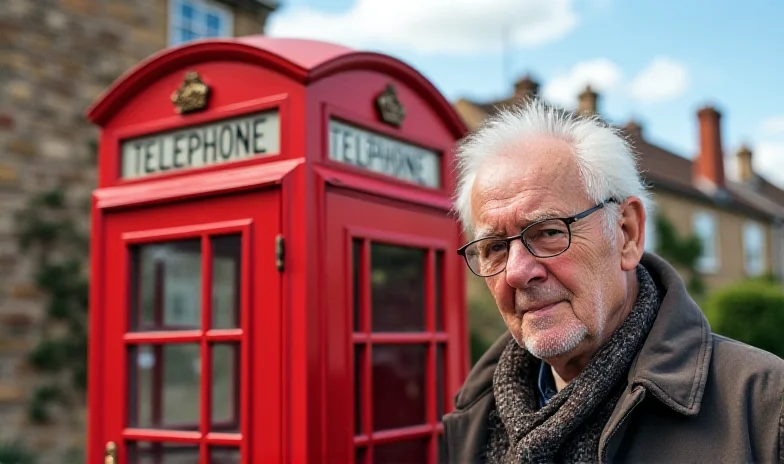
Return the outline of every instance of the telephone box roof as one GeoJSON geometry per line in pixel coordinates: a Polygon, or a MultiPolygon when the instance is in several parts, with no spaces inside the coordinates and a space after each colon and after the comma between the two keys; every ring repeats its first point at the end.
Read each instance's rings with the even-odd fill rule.
{"type": "Polygon", "coordinates": [[[259,35],[224,39],[205,39],[166,49],[154,54],[129,70],[114,82],[86,111],[87,118],[94,123],[102,126],[106,124],[115,112],[144,87],[158,79],[162,73],[210,61],[240,61],[266,67],[274,70],[304,85],[309,85],[321,79],[341,72],[362,69],[375,70],[396,78],[421,94],[445,119],[454,135],[460,139],[466,132],[466,127],[453,107],[433,85],[415,69],[403,62],[390,56],[374,52],[359,51],[329,42],[292,38],[275,38],[259,35]]]}

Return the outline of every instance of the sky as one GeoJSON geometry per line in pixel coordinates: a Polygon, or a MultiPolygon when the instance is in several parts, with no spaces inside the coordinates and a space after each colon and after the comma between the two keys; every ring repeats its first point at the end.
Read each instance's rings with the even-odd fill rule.
{"type": "Polygon", "coordinates": [[[514,82],[528,73],[541,84],[541,94],[548,100],[574,109],[579,92],[589,84],[600,93],[599,112],[608,120],[619,125],[633,119],[642,125],[645,139],[691,159],[698,149],[696,110],[709,104],[722,112],[722,132],[728,176],[735,177],[734,155],[742,143],[752,149],[754,169],[784,189],[784,0],[756,0],[745,3],[716,0],[279,0],[280,7],[268,20],[267,36],[321,39],[357,49],[388,54],[413,66],[453,102],[463,97],[481,103],[510,96],[514,82]]]}

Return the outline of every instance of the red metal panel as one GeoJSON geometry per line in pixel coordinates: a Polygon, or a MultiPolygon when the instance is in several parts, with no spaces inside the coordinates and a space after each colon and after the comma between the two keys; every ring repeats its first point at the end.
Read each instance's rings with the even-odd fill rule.
{"type": "MultiPolygon", "coordinates": [[[[436,457],[436,436],[442,430],[435,412],[435,343],[444,343],[450,352],[460,334],[448,333],[453,324],[447,325],[446,332],[437,332],[435,325],[434,264],[435,250],[443,251],[445,259],[457,246],[457,225],[449,218],[432,210],[413,210],[403,204],[386,201],[379,202],[376,198],[329,189],[326,198],[326,267],[324,271],[326,287],[323,311],[329,313],[326,329],[325,359],[327,366],[327,399],[326,409],[330,424],[325,430],[329,456],[341,462],[351,462],[354,458],[353,444],[368,446],[366,457],[372,462],[374,444],[394,441],[398,439],[430,436],[433,440],[429,449],[432,460],[436,457]],[[429,249],[425,267],[427,283],[426,331],[413,333],[371,333],[370,314],[370,241],[429,249]],[[371,352],[375,344],[423,344],[428,345],[426,387],[427,423],[401,429],[372,432],[373,415],[370,395],[372,364],[371,352]],[[362,317],[361,332],[354,334],[352,321],[354,295],[351,258],[353,238],[363,239],[361,263],[362,276],[360,293],[362,317]],[[354,391],[353,368],[355,346],[365,346],[362,359],[364,376],[362,383],[362,435],[354,438],[354,396],[361,393],[354,391]]],[[[462,291],[447,279],[444,292],[453,293],[462,291]]],[[[447,313],[445,320],[460,318],[460,314],[447,313]]],[[[444,306],[448,307],[449,300],[445,298],[444,306]]]]}
{"type": "MultiPolygon", "coordinates": [[[[454,138],[461,138],[467,130],[455,110],[433,85],[413,68],[391,57],[380,54],[350,50],[336,45],[317,41],[250,36],[237,39],[218,39],[193,43],[167,49],[152,56],[121,76],[105,94],[88,109],[87,116],[98,125],[105,126],[135,97],[155,83],[163,79],[162,72],[192,67],[203,62],[215,61],[225,65],[241,63],[257,69],[267,69],[298,84],[312,84],[330,77],[347,75],[356,70],[371,70],[393,76],[417,91],[421,99],[434,109],[450,128],[454,138]]],[[[236,79],[234,87],[242,87],[243,80],[236,79]]],[[[250,86],[245,92],[251,93],[256,87],[250,86]]]]}
{"type": "MultiPolygon", "coordinates": [[[[426,418],[429,425],[434,428],[436,424],[440,422],[441,418],[436,416],[437,409],[436,402],[437,394],[436,389],[438,384],[436,380],[435,376],[441,374],[436,371],[436,345],[435,341],[431,341],[428,345],[427,359],[426,362],[427,367],[426,376],[426,406],[427,404],[426,418]]],[[[426,327],[428,332],[433,333],[437,332],[435,317],[435,257],[436,253],[433,248],[428,249],[426,264],[426,283],[425,287],[426,299],[426,327]]],[[[436,435],[431,435],[429,455],[430,463],[437,464],[437,446],[436,435]]]]}
{"type": "Polygon", "coordinates": [[[89,294],[89,331],[90,341],[88,345],[88,376],[87,399],[88,414],[87,419],[87,442],[86,457],[89,462],[98,462],[102,457],[105,444],[108,440],[105,430],[104,414],[106,410],[104,400],[104,393],[107,387],[103,382],[105,377],[102,373],[105,365],[104,338],[106,314],[101,303],[103,299],[103,291],[105,284],[105,269],[103,265],[105,253],[105,241],[103,216],[97,206],[97,199],[93,197],[91,212],[92,219],[91,230],[90,253],[91,284],[89,294]]]}
{"type": "Polygon", "coordinates": [[[280,425],[282,410],[280,399],[282,392],[281,380],[283,373],[281,369],[282,331],[281,315],[284,309],[281,300],[281,274],[276,267],[275,236],[281,233],[281,191],[275,190],[247,205],[258,220],[254,222],[252,234],[253,240],[243,238],[243,271],[245,287],[252,291],[243,293],[243,301],[248,302],[243,307],[242,320],[248,324],[249,330],[243,334],[244,358],[241,362],[246,374],[241,385],[241,395],[246,405],[241,423],[241,430],[247,439],[243,444],[243,449],[247,449],[255,462],[279,462],[282,450],[282,433],[280,425]]]}
{"type": "MultiPolygon", "coordinates": [[[[212,346],[203,336],[200,341],[201,368],[200,385],[200,418],[199,431],[205,437],[210,431],[212,423],[212,381],[213,377],[212,356],[212,346]]],[[[202,264],[201,307],[201,319],[202,335],[208,331],[212,323],[212,252],[210,236],[204,233],[201,237],[202,254],[201,259],[202,264]]],[[[200,447],[200,462],[209,462],[209,450],[207,445],[203,440],[200,447]]],[[[242,292],[247,291],[244,287],[242,292]]]]}
{"type": "Polygon", "coordinates": [[[274,258],[274,237],[280,230],[279,217],[280,199],[279,190],[266,190],[239,195],[219,197],[199,202],[188,202],[147,209],[137,209],[111,214],[107,217],[107,248],[106,261],[112,263],[106,274],[106,298],[99,307],[112,309],[112,316],[106,328],[106,360],[107,396],[102,406],[107,411],[106,438],[118,442],[121,459],[127,459],[124,440],[188,441],[202,444],[202,460],[207,458],[208,445],[221,444],[239,445],[245,458],[252,455],[279,460],[281,448],[280,411],[280,281],[274,258]],[[129,265],[127,248],[128,244],[153,243],[198,236],[202,241],[202,309],[200,330],[142,332],[128,332],[129,265]],[[128,377],[126,344],[163,344],[187,341],[200,343],[202,368],[199,432],[138,429],[127,429],[128,377]],[[239,329],[211,329],[211,270],[210,235],[241,232],[243,239],[241,281],[241,320],[239,329]],[[210,374],[212,342],[239,341],[242,350],[240,374],[240,398],[241,406],[240,434],[217,434],[210,431],[212,378],[210,374]],[[251,389],[256,393],[251,401],[251,389]]]}
{"type": "Polygon", "coordinates": [[[320,244],[317,231],[322,229],[315,223],[317,178],[307,165],[305,169],[298,170],[284,181],[283,228],[287,249],[286,270],[283,274],[284,337],[283,365],[287,372],[283,400],[287,410],[284,415],[283,428],[286,432],[284,462],[306,462],[323,457],[322,442],[325,424],[321,409],[324,404],[322,388],[322,362],[324,343],[319,327],[324,314],[320,312],[320,276],[318,268],[313,264],[319,262],[323,248],[320,244]]]}
{"type": "MultiPolygon", "coordinates": [[[[425,332],[403,333],[393,333],[379,332],[371,333],[369,328],[366,333],[354,333],[352,337],[355,343],[396,344],[419,344],[435,342],[448,342],[449,338],[447,333],[433,333],[425,332]]],[[[366,308],[370,308],[370,303],[368,299],[366,308]]]]}
{"type": "MultiPolygon", "coordinates": [[[[220,443],[240,446],[243,455],[259,462],[322,462],[326,457],[342,462],[354,460],[352,377],[354,344],[364,344],[365,392],[371,391],[372,347],[377,344],[427,344],[427,410],[434,407],[433,382],[436,344],[445,344],[446,397],[452,397],[468,369],[467,326],[465,320],[462,269],[453,251],[460,243],[460,233],[449,213],[454,185],[452,144],[465,134],[465,127],[444,97],[419,73],[394,58],[311,41],[249,37],[195,43],[162,51],[125,74],[89,111],[89,117],[103,128],[100,144],[100,185],[93,202],[90,377],[90,460],[99,460],[105,441],[121,436],[153,439],[194,440],[203,445],[220,443]],[[198,236],[205,240],[211,226],[230,217],[254,219],[243,239],[241,329],[208,330],[208,314],[202,313],[202,331],[130,333],[124,311],[129,288],[123,277],[130,260],[119,235],[164,227],[167,237],[198,236]],[[127,381],[125,345],[146,343],[163,344],[178,341],[199,342],[205,367],[212,342],[239,341],[241,348],[241,400],[244,405],[239,434],[204,434],[209,418],[209,382],[202,380],[202,428],[197,432],[124,431],[128,413],[122,397],[127,381]],[[280,154],[132,180],[118,180],[120,140],[210,122],[277,107],[282,121],[280,154]],[[423,334],[371,333],[370,314],[369,243],[368,239],[427,247],[427,331],[423,334]],[[423,188],[327,160],[327,128],[331,117],[410,143],[441,152],[441,188],[423,188]],[[176,116],[170,98],[187,70],[197,70],[212,90],[207,110],[198,113],[176,116]],[[350,252],[352,236],[364,237],[362,292],[363,327],[361,333],[353,334],[350,252]],[[408,114],[399,129],[381,123],[374,109],[374,99],[391,82],[408,114]],[[434,331],[433,250],[443,251],[443,333],[434,331]],[[275,269],[275,254],[271,230],[286,237],[285,271],[275,269]],[[283,189],[258,193],[257,188],[281,184],[283,189]]],[[[425,425],[372,434],[372,397],[365,393],[363,408],[369,460],[373,458],[373,444],[410,436],[435,436],[443,429],[431,412],[425,425]]],[[[133,233],[122,238],[130,244],[155,238],[133,233]]],[[[209,313],[209,278],[205,273],[202,296],[209,313]]],[[[125,459],[125,446],[121,444],[120,463],[125,459]]]]}
{"type": "MultiPolygon", "coordinates": [[[[129,440],[140,441],[146,441],[161,442],[161,441],[177,443],[198,443],[201,439],[201,433],[199,432],[141,429],[127,428],[123,430],[123,437],[129,440]]],[[[127,457],[124,462],[128,462],[127,457]]]]}
{"type": "Polygon", "coordinates": [[[178,179],[159,180],[153,183],[136,183],[127,185],[103,188],[95,191],[94,196],[97,200],[97,208],[106,210],[120,207],[157,205],[161,203],[231,193],[237,193],[262,187],[280,184],[284,178],[302,164],[304,160],[286,160],[257,166],[234,169],[225,169],[193,174],[185,181],[178,179]]]}

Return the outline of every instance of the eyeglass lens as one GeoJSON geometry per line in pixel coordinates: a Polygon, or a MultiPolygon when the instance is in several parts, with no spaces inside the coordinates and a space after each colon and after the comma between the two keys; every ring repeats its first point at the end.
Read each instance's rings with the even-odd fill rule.
{"type": "MultiPolygon", "coordinates": [[[[525,230],[522,238],[528,249],[534,256],[542,258],[550,257],[561,253],[568,248],[570,241],[570,232],[567,224],[561,220],[547,220],[533,225],[525,230]]],[[[509,249],[509,241],[496,238],[488,238],[474,243],[466,249],[466,259],[472,271],[478,275],[487,276],[501,272],[506,265],[509,249]]]]}

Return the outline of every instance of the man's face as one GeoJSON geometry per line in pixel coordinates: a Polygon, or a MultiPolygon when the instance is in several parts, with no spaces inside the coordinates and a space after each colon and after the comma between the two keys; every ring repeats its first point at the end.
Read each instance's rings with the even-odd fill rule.
{"type": "MultiPolygon", "coordinates": [[[[593,352],[614,328],[608,329],[608,321],[613,321],[622,308],[625,296],[625,274],[621,267],[619,245],[604,233],[604,209],[571,225],[572,239],[569,249],[559,256],[541,259],[531,255],[519,239],[510,244],[507,269],[486,281],[507,326],[518,343],[539,358],[569,357],[593,352]]],[[[569,217],[596,205],[587,196],[569,145],[565,142],[550,137],[537,137],[511,147],[509,152],[491,160],[479,171],[472,190],[472,212],[477,237],[492,235],[509,236],[517,234],[529,223],[547,217],[569,217]]]]}

